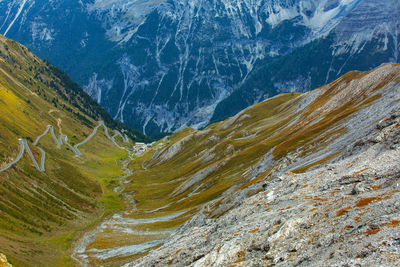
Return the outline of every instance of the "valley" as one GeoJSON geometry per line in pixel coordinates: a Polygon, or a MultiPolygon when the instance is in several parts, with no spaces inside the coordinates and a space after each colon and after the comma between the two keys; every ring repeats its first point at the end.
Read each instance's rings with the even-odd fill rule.
{"type": "Polygon", "coordinates": [[[300,1],[278,0],[81,0],[77,1],[12,0],[0,2],[0,34],[0,64],[0,266],[199,266],[398,266],[400,261],[400,2],[396,0],[304,0],[300,1]]]}
{"type": "MultiPolygon", "coordinates": [[[[148,145],[148,138],[102,115],[100,107],[76,87],[50,65],[37,58],[21,45],[2,37],[0,44],[2,70],[0,98],[1,169],[0,176],[0,250],[14,266],[46,265],[103,265],[107,266],[180,265],[275,264],[285,265],[288,261],[308,263],[310,257],[297,254],[314,251],[301,242],[293,248],[282,243],[288,232],[295,231],[294,240],[312,238],[293,230],[302,223],[289,220],[285,214],[295,214],[311,225],[343,225],[342,214],[359,225],[348,224],[348,230],[358,227],[375,247],[378,237],[395,247],[398,215],[395,205],[388,209],[382,222],[368,223],[383,205],[389,205],[399,197],[396,185],[398,172],[400,89],[400,65],[389,63],[367,72],[352,71],[331,83],[307,93],[283,93],[249,107],[232,117],[199,130],[188,127],[148,145]],[[327,210],[335,209],[338,213],[330,214],[327,210]],[[351,196],[342,195],[349,190],[351,196]],[[373,177],[380,177],[376,183],[373,177]]],[[[386,262],[397,260],[396,255],[388,257],[374,257],[377,250],[367,250],[366,261],[386,262]]],[[[340,243],[345,237],[360,245],[365,240],[357,241],[345,232],[338,232],[333,239],[340,243]]],[[[345,252],[356,262],[362,262],[354,245],[345,252]]],[[[331,254],[331,261],[343,260],[342,254],[331,254]]],[[[326,227],[317,239],[334,230],[326,227]]],[[[387,246],[385,252],[395,249],[387,246]]]]}

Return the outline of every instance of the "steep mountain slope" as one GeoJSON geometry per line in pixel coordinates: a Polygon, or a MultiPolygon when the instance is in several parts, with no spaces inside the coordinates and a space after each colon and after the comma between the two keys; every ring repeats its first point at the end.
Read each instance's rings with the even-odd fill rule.
{"type": "Polygon", "coordinates": [[[143,258],[125,266],[155,266],[159,265],[182,266],[354,266],[397,266],[399,262],[400,209],[398,205],[400,198],[399,190],[400,172],[398,161],[400,157],[400,109],[398,109],[376,125],[375,133],[350,147],[344,156],[310,171],[280,172],[278,176],[271,175],[266,183],[255,185],[247,196],[242,192],[231,191],[231,195],[204,207],[202,211],[171,236],[164,245],[143,258]],[[221,207],[221,202],[226,205],[221,207]]]}
{"type": "Polygon", "coordinates": [[[126,143],[126,134],[139,141],[147,138],[113,120],[108,114],[61,71],[36,57],[27,48],[0,35],[0,252],[5,254],[10,262],[17,266],[52,266],[71,263],[68,251],[79,233],[101,218],[123,207],[123,202],[113,190],[118,183],[118,177],[123,175],[120,161],[128,158],[127,151],[122,146],[130,147],[131,143],[126,143]],[[120,131],[115,132],[104,125],[120,131]]]}
{"type": "MultiPolygon", "coordinates": [[[[286,250],[286,244],[281,244],[288,234],[282,234],[282,239],[277,236],[273,251],[268,255],[260,250],[272,233],[282,228],[281,233],[292,224],[288,216],[312,216],[305,221],[317,229],[320,223],[329,226],[343,217],[329,216],[323,220],[317,213],[326,209],[333,211],[344,209],[342,213],[349,216],[349,220],[355,219],[359,212],[366,212],[353,228],[360,227],[353,235],[362,238],[368,224],[367,220],[375,218],[375,214],[382,215],[379,205],[352,210],[350,202],[369,198],[385,205],[398,201],[399,195],[395,188],[398,179],[400,87],[400,65],[386,64],[373,71],[365,72],[351,72],[325,86],[305,94],[295,93],[281,94],[246,109],[225,121],[213,124],[200,131],[189,127],[155,143],[149,151],[131,163],[134,173],[127,181],[123,194],[135,203],[124,211],[112,217],[87,236],[76,250],[76,256],[87,263],[118,266],[149,253],[135,262],[138,266],[167,265],[186,266],[191,264],[224,266],[247,259],[252,262],[243,262],[243,266],[257,262],[268,265],[272,260],[276,262],[282,257],[284,266],[290,255],[298,256],[294,249],[300,252],[302,247],[288,249],[293,254],[280,254],[279,246],[286,250]],[[357,182],[356,195],[346,196],[357,182]],[[379,180],[375,183],[370,175],[375,172],[379,180]],[[274,198],[278,204],[266,206],[274,198]],[[268,226],[280,218],[280,222],[273,227],[268,226]],[[338,192],[342,184],[344,192],[338,192]],[[307,206],[315,204],[317,209],[307,206]],[[183,227],[176,229],[186,221],[183,227]]],[[[398,209],[393,205],[382,224],[397,220],[398,209]]],[[[293,232],[292,240],[305,236],[293,232]]],[[[391,236],[388,245],[397,242],[391,236]]],[[[388,238],[387,231],[382,231],[383,237],[388,238]]],[[[312,259],[312,249],[306,248],[309,253],[312,259]]],[[[339,233],[335,240],[342,240],[339,233]]]]}
{"type": "Polygon", "coordinates": [[[269,0],[245,1],[227,0],[197,1],[168,0],[120,1],[89,0],[73,1],[16,0],[0,2],[0,31],[30,47],[35,52],[64,69],[98,102],[102,104],[116,119],[123,121],[150,135],[158,137],[175,130],[189,126],[200,128],[212,121],[220,120],[270,96],[287,91],[306,91],[332,81],[352,69],[368,70],[384,62],[398,62],[400,4],[395,0],[376,1],[370,0],[269,0]]]}
{"type": "Polygon", "coordinates": [[[267,58],[260,62],[260,67],[256,68],[250,78],[236,91],[218,105],[211,121],[216,121],[229,115],[233,115],[254,102],[260,92],[268,92],[273,88],[278,92],[291,92],[298,91],[302,92],[325,84],[345,73],[352,70],[368,70],[386,61],[399,62],[399,53],[400,49],[399,42],[399,29],[400,5],[398,1],[386,1],[378,4],[374,1],[363,1],[346,16],[337,25],[328,35],[318,39],[281,57],[267,58]]]}

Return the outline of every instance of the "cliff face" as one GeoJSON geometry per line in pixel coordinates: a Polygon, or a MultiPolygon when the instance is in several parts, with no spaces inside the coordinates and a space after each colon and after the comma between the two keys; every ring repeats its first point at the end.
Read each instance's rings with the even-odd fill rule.
{"type": "Polygon", "coordinates": [[[23,43],[42,56],[66,70],[95,100],[101,104],[116,118],[148,134],[158,137],[187,126],[200,128],[212,121],[224,119],[255,103],[282,92],[304,92],[332,81],[350,70],[368,70],[385,62],[398,62],[399,45],[399,3],[394,0],[387,0],[376,3],[369,0],[334,1],[329,0],[277,1],[266,0],[248,1],[225,0],[199,1],[162,0],[156,1],[71,1],[16,0],[0,3],[0,18],[3,18],[2,33],[23,43]]]}
{"type": "Polygon", "coordinates": [[[347,72],[353,70],[368,70],[381,64],[380,60],[385,58],[389,62],[398,62],[400,49],[399,42],[399,24],[397,19],[400,15],[400,5],[395,1],[386,1],[378,3],[371,1],[359,1],[351,11],[340,19],[330,32],[315,40],[291,51],[284,55],[272,58],[268,57],[261,61],[260,67],[256,67],[245,83],[219,104],[214,112],[212,121],[223,118],[228,114],[232,115],[248,105],[252,104],[259,91],[267,91],[273,88],[278,92],[284,92],[299,91],[303,92],[330,82],[347,72]]]}

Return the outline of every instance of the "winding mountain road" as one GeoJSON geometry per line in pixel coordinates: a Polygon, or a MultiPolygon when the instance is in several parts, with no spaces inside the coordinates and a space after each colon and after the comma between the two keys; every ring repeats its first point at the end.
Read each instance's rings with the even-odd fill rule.
{"type": "Polygon", "coordinates": [[[106,126],[105,126],[103,121],[101,121],[100,120],[99,125],[96,126],[93,131],[85,140],[80,143],[79,143],[74,146],[74,151],[78,154],[75,154],[80,156],[83,154],[79,151],[78,147],[86,143],[96,134],[99,127],[104,126],[105,131],[107,138],[112,139],[109,136],[108,131],[106,126]]]}
{"type": "MultiPolygon", "coordinates": [[[[26,150],[32,161],[36,169],[41,172],[45,172],[45,165],[46,153],[42,148],[38,146],[40,139],[50,132],[57,146],[60,146],[64,144],[68,146],[76,156],[82,156],[83,154],[79,151],[78,147],[86,143],[96,134],[98,129],[102,126],[104,127],[105,134],[107,138],[113,142],[119,149],[124,149],[130,152],[129,148],[120,146],[115,140],[117,136],[121,137],[124,143],[129,143],[128,137],[123,135],[118,131],[114,129],[114,135],[111,137],[109,134],[108,129],[105,125],[103,121],[99,121],[97,126],[94,128],[92,133],[83,141],[73,146],[68,142],[68,136],[60,134],[58,139],[54,131],[54,127],[52,125],[48,125],[45,130],[42,134],[38,136],[33,144],[41,153],[40,167],[38,162],[34,156],[32,151],[30,148],[26,139],[19,139],[20,145],[20,149],[19,153],[15,159],[11,162],[7,164],[4,168],[0,169],[0,173],[8,170],[14,165],[20,161],[26,150]]],[[[131,158],[131,155],[128,156],[131,158]]]]}
{"type": "Polygon", "coordinates": [[[49,125],[46,128],[46,129],[42,134],[38,136],[33,144],[35,146],[37,146],[38,143],[42,137],[46,135],[49,131],[50,129],[53,139],[54,139],[56,144],[59,145],[59,141],[57,139],[55,135],[53,126],[49,125]]]}

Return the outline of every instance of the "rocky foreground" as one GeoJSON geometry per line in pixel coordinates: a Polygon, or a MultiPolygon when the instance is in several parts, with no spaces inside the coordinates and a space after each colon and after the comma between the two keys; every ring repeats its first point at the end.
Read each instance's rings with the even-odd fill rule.
{"type": "MultiPolygon", "coordinates": [[[[393,266],[400,265],[400,192],[400,88],[397,79],[380,90],[380,98],[368,107],[359,111],[340,123],[346,130],[346,134],[331,141],[328,146],[316,150],[311,164],[302,171],[298,166],[305,166],[306,159],[301,154],[291,153],[277,163],[266,179],[247,188],[235,187],[229,190],[220,198],[204,206],[200,212],[176,231],[161,247],[152,251],[146,256],[125,266],[158,266],[168,264],[174,266],[269,266],[273,265],[284,266],[393,266]],[[331,151],[339,151],[328,160],[318,160],[318,156],[325,155],[331,151]]],[[[322,108],[327,109],[352,94],[369,87],[372,80],[376,84],[383,75],[393,71],[398,72],[398,66],[385,65],[373,73],[350,83],[353,88],[344,90],[322,108]]],[[[306,105],[323,92],[323,88],[307,94],[299,106],[306,105]]],[[[261,160],[253,169],[254,173],[260,165],[268,165],[268,160],[261,160]]]]}

